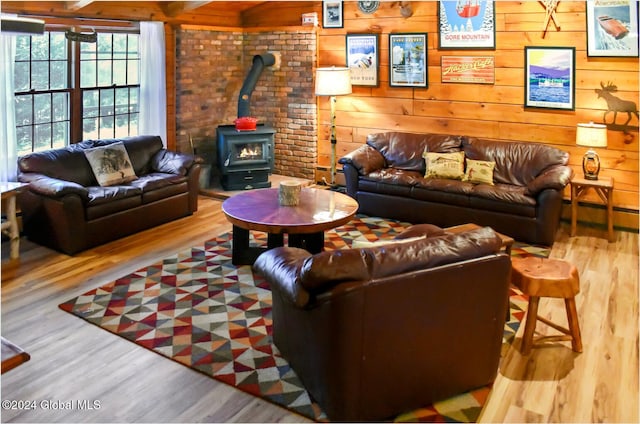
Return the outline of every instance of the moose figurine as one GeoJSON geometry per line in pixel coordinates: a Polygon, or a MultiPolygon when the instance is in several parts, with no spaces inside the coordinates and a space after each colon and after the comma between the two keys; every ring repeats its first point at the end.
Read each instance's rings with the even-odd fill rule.
{"type": "Polygon", "coordinates": [[[632,114],[635,114],[638,119],[639,117],[639,112],[636,103],[627,100],[621,99],[613,95],[617,90],[617,86],[610,82],[608,82],[606,86],[600,81],[601,89],[594,89],[599,98],[604,98],[607,103],[608,110],[604,112],[603,119],[603,123],[606,124],[606,117],[609,112],[614,112],[613,122],[610,124],[615,125],[618,112],[626,112],[628,116],[627,121],[621,126],[625,127],[632,119],[632,114]]]}

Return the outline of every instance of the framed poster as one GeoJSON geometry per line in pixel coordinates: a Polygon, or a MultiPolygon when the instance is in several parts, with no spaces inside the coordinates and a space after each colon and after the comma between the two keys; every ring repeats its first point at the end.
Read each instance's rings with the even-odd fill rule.
{"type": "Polygon", "coordinates": [[[322,24],[324,28],[343,28],[344,16],[343,12],[344,10],[343,5],[343,1],[323,0],[322,5],[322,24]]]}
{"type": "Polygon", "coordinates": [[[466,83],[495,84],[495,61],[493,56],[441,56],[441,83],[466,83]]]}
{"type": "Polygon", "coordinates": [[[352,85],[365,86],[378,86],[378,77],[379,57],[378,38],[378,34],[346,34],[346,57],[347,67],[350,67],[351,81],[352,85]]]}
{"type": "Polygon", "coordinates": [[[438,5],[439,25],[438,44],[440,49],[495,49],[495,12],[493,0],[439,0],[438,5]]]}
{"type": "Polygon", "coordinates": [[[407,34],[389,34],[389,82],[390,86],[408,87],[427,87],[427,33],[409,33],[407,34]]]}
{"type": "Polygon", "coordinates": [[[525,46],[525,107],[533,107],[570,110],[575,110],[575,47],[535,47],[525,46]]]}
{"type": "Polygon", "coordinates": [[[638,57],[638,2],[634,0],[605,1],[601,0],[588,0],[586,4],[587,34],[587,56],[599,56],[612,57],[617,56],[638,57]]]}

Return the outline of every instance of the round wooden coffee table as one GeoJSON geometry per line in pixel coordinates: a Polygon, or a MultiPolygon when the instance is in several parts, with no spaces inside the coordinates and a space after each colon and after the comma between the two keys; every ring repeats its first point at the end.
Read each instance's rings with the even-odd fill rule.
{"type": "Polygon", "coordinates": [[[301,191],[298,206],[280,206],[278,199],[278,188],[256,189],[240,193],[224,201],[222,207],[224,214],[233,225],[232,262],[236,265],[252,264],[262,251],[284,245],[284,233],[288,234],[288,246],[304,248],[313,254],[323,250],[324,242],[324,231],[344,224],[350,221],[358,209],[358,204],[353,198],[335,191],[305,187],[301,191]],[[267,249],[249,245],[249,230],[266,232],[268,236],[267,249]]]}

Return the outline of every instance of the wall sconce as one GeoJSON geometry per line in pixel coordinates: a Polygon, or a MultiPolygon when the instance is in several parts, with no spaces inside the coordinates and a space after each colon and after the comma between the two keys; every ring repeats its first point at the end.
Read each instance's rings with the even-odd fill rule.
{"type": "Polygon", "coordinates": [[[316,75],[315,92],[316,96],[330,96],[331,118],[331,129],[330,138],[332,150],[331,151],[331,186],[335,186],[336,162],[336,145],[337,141],[336,134],[336,96],[341,95],[352,94],[352,88],[349,68],[343,67],[328,67],[326,68],[316,68],[316,75]]]}
{"type": "Polygon", "coordinates": [[[588,180],[597,180],[600,169],[600,159],[596,151],[590,148],[600,147],[607,148],[607,129],[606,125],[590,123],[588,124],[577,124],[576,141],[576,145],[581,146],[589,147],[583,158],[582,166],[584,174],[584,178],[588,180]]]}

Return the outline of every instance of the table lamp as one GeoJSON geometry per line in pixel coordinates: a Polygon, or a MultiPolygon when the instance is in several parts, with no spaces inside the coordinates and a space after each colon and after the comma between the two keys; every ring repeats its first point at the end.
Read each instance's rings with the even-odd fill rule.
{"type": "Polygon", "coordinates": [[[590,149],[584,154],[583,159],[582,166],[584,174],[584,178],[588,180],[597,180],[600,169],[600,159],[596,151],[590,148],[601,147],[607,147],[607,125],[590,123],[586,124],[577,123],[576,141],[576,145],[589,147],[590,149]]]}
{"type": "Polygon", "coordinates": [[[318,96],[330,96],[331,120],[330,138],[331,146],[331,186],[335,186],[336,162],[336,145],[337,141],[336,134],[336,96],[351,94],[352,90],[350,74],[349,68],[343,67],[327,67],[325,68],[317,68],[316,73],[315,94],[318,96]]]}

